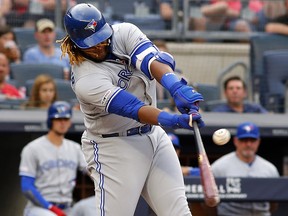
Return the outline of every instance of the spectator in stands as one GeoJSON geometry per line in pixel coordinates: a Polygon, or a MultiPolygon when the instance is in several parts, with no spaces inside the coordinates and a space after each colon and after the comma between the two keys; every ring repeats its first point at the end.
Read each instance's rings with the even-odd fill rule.
{"type": "MultiPolygon", "coordinates": [[[[176,12],[174,12],[173,5],[173,1],[171,0],[158,0],[159,9],[159,13],[163,20],[165,21],[166,25],[166,29],[170,30],[171,28],[172,30],[172,23],[173,17],[175,14],[179,17],[176,17],[180,20],[182,20],[184,19],[183,15],[183,1],[178,1],[178,11],[176,12]]],[[[189,20],[189,29],[192,30],[196,30],[200,31],[203,30],[203,20],[201,17],[199,18],[194,17],[189,20]]],[[[196,0],[192,2],[193,5],[200,6],[207,3],[206,2],[209,0],[196,0]]]]}
{"type": "Polygon", "coordinates": [[[7,78],[9,75],[10,71],[9,62],[5,54],[1,53],[0,54],[0,96],[1,100],[10,99],[19,99],[23,98],[23,97],[16,87],[8,83],[7,82],[7,78]]]}
{"type": "MultiPolygon", "coordinates": [[[[173,145],[175,150],[178,157],[180,157],[181,151],[181,146],[180,141],[178,136],[173,133],[169,133],[166,135],[168,135],[173,145]]],[[[181,166],[182,170],[183,176],[198,176],[200,175],[200,171],[199,168],[195,167],[187,166],[181,166]]]]}
{"type": "MultiPolygon", "coordinates": [[[[55,46],[56,35],[54,23],[51,20],[44,18],[42,19],[41,19],[36,22],[35,33],[35,38],[38,44],[37,45],[26,50],[23,57],[23,62],[26,63],[39,63],[54,64],[59,65],[63,67],[63,72],[64,74],[65,70],[70,70],[70,66],[69,61],[67,56],[61,59],[61,52],[60,48],[55,46]]],[[[69,79],[69,77],[65,77],[65,79],[69,79]]]]}
{"type": "Polygon", "coordinates": [[[8,26],[1,26],[0,31],[0,52],[5,54],[9,61],[9,63],[17,63],[21,62],[21,53],[19,48],[16,43],[16,40],[15,35],[12,29],[8,26]]]}
{"type": "Polygon", "coordinates": [[[11,2],[11,10],[6,16],[6,24],[12,27],[22,27],[26,24],[24,24],[28,18],[29,16],[29,6],[30,0],[14,0],[9,2],[11,2]]]}
{"type": "Polygon", "coordinates": [[[24,105],[25,108],[42,109],[46,109],[53,103],[57,100],[57,90],[55,82],[53,78],[48,75],[44,74],[41,74],[36,77],[28,100],[24,105]]]}
{"type": "MultiPolygon", "coordinates": [[[[213,173],[215,177],[240,177],[267,178],[280,177],[276,167],[273,164],[256,154],[258,150],[260,143],[260,134],[258,126],[251,122],[245,122],[238,125],[236,135],[233,140],[236,150],[223,156],[214,162],[211,166],[213,173]]],[[[277,209],[277,203],[260,202],[256,203],[238,202],[221,202],[217,207],[217,215],[216,212],[216,208],[209,210],[215,213],[210,215],[226,216],[229,215],[233,216],[256,215],[271,215],[271,213],[277,209]]]]}
{"type": "Polygon", "coordinates": [[[269,22],[265,27],[265,31],[268,33],[272,33],[279,34],[288,35],[288,0],[285,0],[285,10],[286,8],[285,14],[282,15],[277,17],[269,22]]]}
{"type": "Polygon", "coordinates": [[[19,174],[21,181],[21,189],[28,201],[28,202],[24,210],[24,216],[32,215],[45,216],[64,216],[69,215],[73,200],[73,190],[76,184],[77,171],[86,172],[86,163],[79,144],[71,140],[66,139],[65,137],[71,125],[72,110],[69,104],[63,101],[57,101],[50,106],[47,113],[47,121],[48,133],[28,143],[23,149],[21,153],[21,159],[19,169],[19,174]]]}
{"type": "MultiPolygon", "coordinates": [[[[66,12],[68,8],[74,6],[76,2],[76,0],[60,0],[59,5],[58,5],[56,0],[35,0],[37,1],[32,1],[32,3],[36,4],[35,7],[36,8],[40,9],[45,17],[49,17],[50,19],[54,20],[55,10],[58,8],[56,7],[60,7],[63,14],[62,15],[66,12]]],[[[30,14],[31,12],[31,5],[30,7],[30,14]]]]}
{"type": "Polygon", "coordinates": [[[6,20],[5,16],[10,12],[12,5],[10,0],[1,0],[0,3],[0,26],[2,26],[6,25],[6,20]]]}
{"type": "MultiPolygon", "coordinates": [[[[251,25],[251,29],[254,30],[262,32],[265,32],[265,27],[267,23],[279,16],[281,16],[285,14],[285,6],[283,1],[279,1],[268,0],[264,1],[263,1],[261,10],[251,10],[253,14],[252,16],[251,14],[251,19],[249,20],[251,25]]],[[[253,0],[249,0],[252,1],[253,4],[253,0]]],[[[258,8],[256,7],[255,7],[256,9],[258,8]]]]}
{"type": "MultiPolygon", "coordinates": [[[[209,23],[217,27],[218,29],[216,30],[229,30],[232,28],[232,23],[235,24],[235,21],[239,19],[240,17],[242,5],[240,0],[210,0],[210,4],[205,5],[201,7],[201,11],[203,15],[206,19],[206,29],[208,24],[209,23]]],[[[239,26],[234,26],[233,28],[237,29],[238,27],[239,26]]],[[[237,25],[242,25],[242,23],[241,23],[237,25]]],[[[215,28],[216,29],[214,26],[213,29],[215,28]]]]}
{"type": "Polygon", "coordinates": [[[223,86],[226,99],[227,100],[225,104],[218,105],[218,106],[211,110],[214,112],[224,112],[243,113],[267,113],[268,111],[260,105],[259,104],[249,103],[244,101],[247,97],[247,87],[245,82],[238,76],[232,76],[225,81],[223,86]]]}

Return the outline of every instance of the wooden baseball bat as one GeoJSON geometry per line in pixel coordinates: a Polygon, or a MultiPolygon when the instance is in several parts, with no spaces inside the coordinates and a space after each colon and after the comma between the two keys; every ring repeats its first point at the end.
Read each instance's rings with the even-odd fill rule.
{"type": "Polygon", "coordinates": [[[220,201],[219,195],[217,187],[214,176],[211,169],[210,163],[207,156],[202,140],[200,132],[198,127],[197,122],[193,121],[194,135],[197,148],[198,152],[198,162],[200,171],[201,179],[201,183],[203,188],[204,196],[204,200],[207,206],[212,207],[217,206],[217,205],[220,201]]]}

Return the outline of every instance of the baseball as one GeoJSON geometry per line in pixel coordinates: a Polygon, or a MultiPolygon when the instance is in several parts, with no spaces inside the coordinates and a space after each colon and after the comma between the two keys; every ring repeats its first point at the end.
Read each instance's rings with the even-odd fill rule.
{"type": "Polygon", "coordinates": [[[224,145],[229,142],[229,141],[231,137],[231,136],[230,132],[226,129],[222,128],[223,129],[216,130],[213,134],[212,138],[214,143],[218,145],[224,145]]]}

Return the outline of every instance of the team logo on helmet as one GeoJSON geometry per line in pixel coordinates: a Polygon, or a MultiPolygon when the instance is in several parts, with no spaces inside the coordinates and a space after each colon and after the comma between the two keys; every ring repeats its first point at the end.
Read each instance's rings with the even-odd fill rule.
{"type": "Polygon", "coordinates": [[[95,32],[96,27],[97,25],[97,23],[93,18],[87,25],[85,28],[85,30],[91,30],[91,31],[95,32]]]}

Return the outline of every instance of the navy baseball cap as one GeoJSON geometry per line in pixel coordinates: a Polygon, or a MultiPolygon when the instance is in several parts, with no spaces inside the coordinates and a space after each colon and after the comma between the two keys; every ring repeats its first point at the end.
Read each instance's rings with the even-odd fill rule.
{"type": "Polygon", "coordinates": [[[176,135],[172,133],[169,133],[167,134],[171,141],[174,146],[175,147],[180,148],[181,147],[180,144],[178,136],[176,136],[176,135]]]}
{"type": "Polygon", "coordinates": [[[236,136],[238,139],[251,138],[257,139],[260,138],[260,134],[258,126],[251,122],[244,122],[237,127],[237,131],[236,136]]]}

